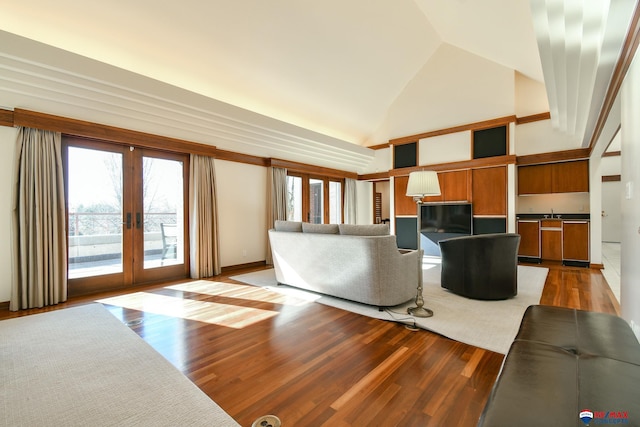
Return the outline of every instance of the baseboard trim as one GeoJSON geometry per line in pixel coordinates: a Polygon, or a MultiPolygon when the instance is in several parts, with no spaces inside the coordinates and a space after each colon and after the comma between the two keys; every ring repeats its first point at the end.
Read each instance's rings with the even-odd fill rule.
{"type": "Polygon", "coordinates": [[[604,264],[599,264],[591,263],[590,266],[590,268],[595,269],[605,269],[604,264]]]}
{"type": "Polygon", "coordinates": [[[266,266],[266,261],[264,261],[266,260],[248,263],[229,266],[222,267],[221,269],[221,273],[224,274],[238,270],[253,268],[257,268],[266,266]]]}
{"type": "Polygon", "coordinates": [[[5,302],[0,302],[0,310],[8,310],[10,305],[10,302],[8,301],[3,301],[5,302]]]}

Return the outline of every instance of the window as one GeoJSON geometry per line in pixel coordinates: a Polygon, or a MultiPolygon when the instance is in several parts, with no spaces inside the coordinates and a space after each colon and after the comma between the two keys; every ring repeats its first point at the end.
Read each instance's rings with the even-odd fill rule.
{"type": "Polygon", "coordinates": [[[287,178],[287,219],[293,221],[304,221],[317,224],[328,223],[338,224],[342,222],[343,214],[343,199],[342,188],[343,184],[342,180],[338,179],[300,174],[290,172],[287,178]]]}

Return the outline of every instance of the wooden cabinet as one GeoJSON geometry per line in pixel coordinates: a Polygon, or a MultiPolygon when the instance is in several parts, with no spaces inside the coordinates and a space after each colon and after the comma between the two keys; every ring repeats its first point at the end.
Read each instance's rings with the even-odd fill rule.
{"type": "Polygon", "coordinates": [[[589,262],[589,222],[585,221],[569,221],[565,220],[562,225],[563,233],[563,260],[578,261],[589,262]]]}
{"type": "Polygon", "coordinates": [[[540,194],[551,193],[552,186],[551,179],[552,171],[551,173],[552,165],[550,164],[540,165],[524,166],[518,167],[518,194],[540,194]]]}
{"type": "Polygon", "coordinates": [[[552,164],[552,193],[575,192],[589,192],[589,170],[588,159],[579,161],[567,162],[552,164]]]}
{"type": "Polygon", "coordinates": [[[506,166],[501,166],[497,167],[493,167],[473,169],[472,174],[472,191],[473,215],[489,215],[502,216],[507,214],[507,170],[506,166]]]}
{"type": "Polygon", "coordinates": [[[589,171],[588,160],[580,160],[578,161],[564,162],[549,164],[522,166],[518,167],[518,195],[531,194],[540,194],[574,192],[589,192],[589,171]]]}
{"type": "Polygon", "coordinates": [[[435,202],[465,202],[470,201],[471,198],[469,192],[470,187],[469,184],[470,170],[460,170],[456,171],[437,172],[441,191],[441,196],[428,196],[423,199],[424,203],[435,202]]]}
{"type": "Polygon", "coordinates": [[[518,220],[517,225],[517,231],[521,238],[518,253],[518,255],[523,257],[540,258],[540,222],[537,220],[518,220]]]}
{"type": "Polygon", "coordinates": [[[541,258],[545,260],[562,261],[563,257],[562,248],[562,220],[540,220],[541,258]]]}

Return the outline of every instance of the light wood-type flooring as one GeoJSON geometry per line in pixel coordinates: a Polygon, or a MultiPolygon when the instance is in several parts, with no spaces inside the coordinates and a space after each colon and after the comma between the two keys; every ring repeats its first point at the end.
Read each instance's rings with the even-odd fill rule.
{"type": "MultiPolygon", "coordinates": [[[[275,413],[286,427],[319,426],[475,426],[501,366],[503,355],[457,342],[426,331],[412,332],[401,325],[369,318],[316,303],[306,303],[262,289],[241,284],[223,275],[196,285],[183,282],[132,289],[129,293],[118,292],[77,298],[52,308],[11,313],[5,309],[0,310],[1,319],[99,301],[169,360],[242,425],[249,427],[258,416],[275,413]]],[[[619,306],[601,272],[594,269],[570,268],[548,263],[550,270],[540,304],[568,307],[619,314],[619,306]]],[[[234,271],[232,275],[247,271],[234,271]]]]}

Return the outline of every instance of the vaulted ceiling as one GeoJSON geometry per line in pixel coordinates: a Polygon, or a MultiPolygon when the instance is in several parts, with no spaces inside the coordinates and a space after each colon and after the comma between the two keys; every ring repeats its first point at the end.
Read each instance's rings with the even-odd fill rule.
{"type": "MultiPolygon", "coordinates": [[[[313,2],[304,0],[243,1],[231,0],[160,2],[150,0],[97,2],[77,0],[3,2],[0,29],[6,32],[0,50],[0,106],[27,108],[83,119],[94,119],[90,112],[100,113],[106,124],[124,125],[137,130],[153,131],[259,155],[285,158],[298,150],[300,160],[314,159],[334,166],[353,170],[373,155],[353,146],[379,144],[391,138],[491,117],[460,117],[458,122],[424,122],[424,117],[395,122],[391,113],[416,88],[442,85],[441,81],[415,82],[433,62],[460,52],[538,82],[550,82],[555,89],[571,80],[543,70],[538,49],[544,24],[536,37],[530,0],[330,0],[313,2]],[[51,49],[25,44],[22,38],[42,43],[51,49]]],[[[564,0],[532,0],[533,11],[564,0]]],[[[550,49],[540,52],[557,61],[550,49]]]]}

